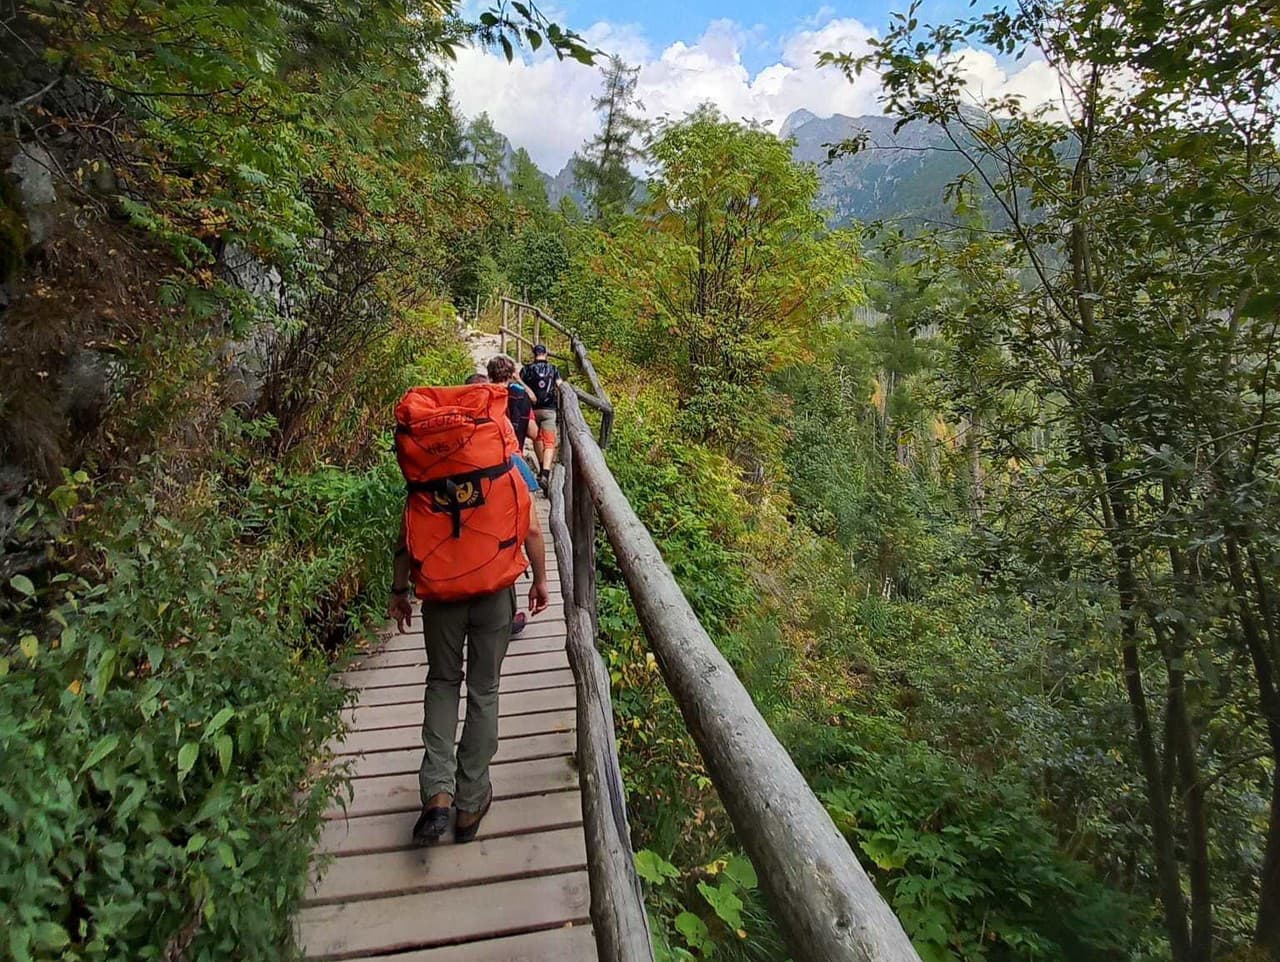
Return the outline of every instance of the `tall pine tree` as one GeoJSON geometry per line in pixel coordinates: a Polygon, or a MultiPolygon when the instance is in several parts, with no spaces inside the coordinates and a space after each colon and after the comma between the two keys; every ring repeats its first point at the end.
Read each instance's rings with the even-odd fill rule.
{"type": "Polygon", "coordinates": [[[482,111],[468,126],[466,135],[467,161],[478,181],[483,184],[496,188],[501,186],[503,161],[505,157],[505,139],[495,128],[487,112],[482,111]]]}
{"type": "Polygon", "coordinates": [[[440,89],[436,98],[429,108],[426,129],[426,137],[432,154],[439,158],[444,167],[458,168],[466,161],[468,154],[462,119],[453,100],[448,76],[442,72],[440,79],[440,89]]]}
{"type": "Polygon", "coordinates": [[[538,216],[546,215],[550,213],[549,202],[544,177],[526,150],[522,147],[517,150],[514,156],[509,190],[513,200],[531,214],[538,216]]]}
{"type": "Polygon", "coordinates": [[[600,95],[592,99],[594,109],[602,115],[602,128],[573,159],[574,175],[589,200],[592,214],[597,221],[605,221],[624,211],[631,202],[637,183],[629,168],[631,162],[643,156],[644,148],[640,141],[647,129],[647,124],[635,111],[640,105],[636,97],[636,87],[639,69],[630,67],[618,57],[613,56],[604,70],[604,87],[600,95]]]}

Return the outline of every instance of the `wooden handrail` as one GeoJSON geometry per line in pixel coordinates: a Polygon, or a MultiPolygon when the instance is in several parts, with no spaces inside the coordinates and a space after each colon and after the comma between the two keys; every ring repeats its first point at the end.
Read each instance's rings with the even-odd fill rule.
{"type": "Polygon", "coordinates": [[[594,642],[594,565],[584,571],[584,559],[594,555],[594,519],[591,531],[570,533],[565,494],[573,486],[572,474],[557,464],[549,483],[550,519],[566,611],[567,637],[566,649],[576,688],[576,740],[591,902],[590,909],[598,956],[604,962],[653,962],[653,951],[641,886],[636,873],[625,809],[625,795],[613,722],[609,674],[594,642]],[[589,594],[593,602],[588,608],[578,601],[589,594]]]}
{"type": "MultiPolygon", "coordinates": [[[[608,536],[662,674],[697,745],[722,802],[751,860],[796,962],[920,962],[897,917],[884,902],[843,837],[753,703],[751,697],[701,625],[649,533],[619,487],[589,429],[574,390],[560,390],[564,436],[571,453],[573,514],[589,498],[608,536]]],[[[575,541],[575,591],[583,591],[575,541]]]]}

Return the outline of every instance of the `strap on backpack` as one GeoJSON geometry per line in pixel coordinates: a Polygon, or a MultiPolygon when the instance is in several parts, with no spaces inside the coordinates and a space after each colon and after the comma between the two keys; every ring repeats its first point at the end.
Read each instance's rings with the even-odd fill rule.
{"type": "Polygon", "coordinates": [[[479,492],[479,482],[483,480],[493,481],[507,474],[513,467],[509,459],[504,464],[428,481],[410,481],[406,483],[407,493],[428,493],[445,499],[452,523],[452,537],[458,540],[461,536],[461,511],[467,505],[459,501],[457,495],[460,486],[470,483],[479,492]]]}

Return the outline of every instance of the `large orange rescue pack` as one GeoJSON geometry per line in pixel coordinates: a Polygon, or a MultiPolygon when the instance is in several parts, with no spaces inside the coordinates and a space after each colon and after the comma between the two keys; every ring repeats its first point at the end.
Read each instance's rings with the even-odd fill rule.
{"type": "Polygon", "coordinates": [[[511,462],[517,443],[507,413],[508,391],[505,385],[480,384],[454,387],[422,387],[409,390],[395,408],[395,447],[398,461],[407,483],[408,495],[405,513],[406,544],[412,561],[417,596],[423,600],[449,602],[486,594],[511,586],[528,566],[522,547],[528,531],[531,501],[527,486],[511,462]]]}

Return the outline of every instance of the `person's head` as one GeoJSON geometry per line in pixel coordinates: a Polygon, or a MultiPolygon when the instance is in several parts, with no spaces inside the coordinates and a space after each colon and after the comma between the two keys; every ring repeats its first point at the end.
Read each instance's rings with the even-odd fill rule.
{"type": "Polygon", "coordinates": [[[489,379],[493,383],[507,383],[515,376],[517,368],[515,361],[506,354],[499,354],[491,358],[486,365],[489,379]]]}
{"type": "Polygon", "coordinates": [[[544,344],[536,344],[533,348],[533,355],[536,360],[546,360],[548,356],[548,350],[544,344]]]}
{"type": "Polygon", "coordinates": [[[484,373],[476,372],[467,378],[466,385],[471,385],[489,383],[489,379],[484,373]]]}

